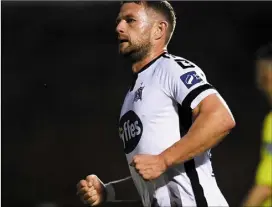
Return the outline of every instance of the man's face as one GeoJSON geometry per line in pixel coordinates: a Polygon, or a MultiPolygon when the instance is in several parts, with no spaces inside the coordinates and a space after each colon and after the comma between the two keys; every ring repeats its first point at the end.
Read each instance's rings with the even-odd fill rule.
{"type": "Polygon", "coordinates": [[[118,35],[119,45],[119,51],[122,55],[130,57],[134,60],[138,60],[146,56],[152,46],[151,41],[152,23],[152,19],[145,8],[143,4],[138,4],[131,2],[133,3],[124,3],[120,9],[120,11],[116,21],[117,22],[116,31],[118,35]]]}
{"type": "Polygon", "coordinates": [[[257,81],[260,88],[262,90],[268,95],[271,97],[272,97],[272,60],[259,60],[257,63],[257,81]]]}

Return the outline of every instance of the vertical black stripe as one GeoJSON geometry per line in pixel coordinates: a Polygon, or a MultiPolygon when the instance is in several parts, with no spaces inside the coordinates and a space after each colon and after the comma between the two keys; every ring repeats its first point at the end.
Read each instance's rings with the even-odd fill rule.
{"type": "Polygon", "coordinates": [[[205,197],[204,194],[202,186],[200,184],[198,175],[196,170],[195,165],[194,159],[193,159],[184,163],[186,173],[190,180],[194,194],[196,202],[197,207],[208,207],[208,205],[205,197]]]}
{"type": "MultiPolygon", "coordinates": [[[[194,159],[193,159],[184,163],[185,171],[190,180],[195,198],[197,207],[208,207],[206,199],[204,195],[203,189],[199,181],[199,178],[197,173],[195,164],[194,159]]],[[[192,109],[187,105],[189,104],[183,104],[182,106],[178,104],[178,110],[180,126],[180,131],[181,137],[188,132],[188,131],[192,124],[192,109]]],[[[188,102],[190,102],[189,99],[188,102]]]]}

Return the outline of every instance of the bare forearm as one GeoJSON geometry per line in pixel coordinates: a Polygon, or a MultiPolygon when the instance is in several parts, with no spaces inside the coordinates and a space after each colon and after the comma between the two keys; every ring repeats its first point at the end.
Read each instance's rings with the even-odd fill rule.
{"type": "Polygon", "coordinates": [[[214,113],[202,114],[199,115],[186,135],[173,145],[167,149],[161,154],[164,158],[166,162],[167,166],[170,166],[184,162],[200,154],[209,149],[215,145],[222,140],[222,138],[228,134],[230,129],[233,127],[233,120],[231,120],[230,116],[226,116],[225,115],[226,119],[222,118],[222,114],[215,111],[214,113]]]}
{"type": "Polygon", "coordinates": [[[244,207],[257,206],[261,206],[263,202],[271,196],[272,196],[272,191],[271,187],[267,186],[257,185],[255,185],[251,190],[248,196],[244,202],[242,206],[244,207]]]}

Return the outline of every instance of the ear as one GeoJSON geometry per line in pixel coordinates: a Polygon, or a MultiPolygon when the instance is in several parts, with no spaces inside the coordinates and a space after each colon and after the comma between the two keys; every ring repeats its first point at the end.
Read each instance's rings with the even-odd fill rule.
{"type": "Polygon", "coordinates": [[[168,23],[165,21],[162,21],[158,22],[156,26],[154,35],[155,39],[156,40],[161,39],[164,35],[165,37],[168,27],[168,23]]]}

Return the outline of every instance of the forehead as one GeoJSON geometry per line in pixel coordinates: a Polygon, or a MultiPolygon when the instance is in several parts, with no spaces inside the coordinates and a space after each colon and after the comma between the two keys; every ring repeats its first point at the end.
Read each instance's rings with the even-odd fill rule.
{"type": "Polygon", "coordinates": [[[146,12],[145,8],[143,4],[139,4],[132,2],[130,3],[124,3],[121,7],[119,12],[118,17],[121,18],[125,16],[141,16],[146,14],[146,12]]]}

